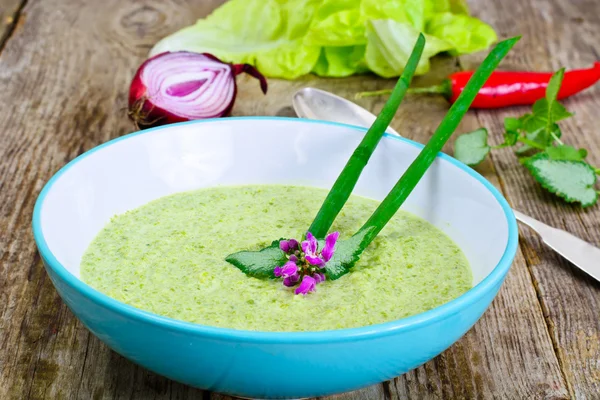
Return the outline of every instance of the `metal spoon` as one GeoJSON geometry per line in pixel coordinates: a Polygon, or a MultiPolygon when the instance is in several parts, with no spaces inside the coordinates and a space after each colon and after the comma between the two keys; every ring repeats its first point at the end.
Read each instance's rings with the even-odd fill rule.
{"type": "MultiPolygon", "coordinates": [[[[365,127],[369,127],[375,121],[376,116],[353,102],[325,91],[313,88],[304,88],[293,94],[293,106],[299,118],[314,119],[344,123],[365,127]]],[[[542,239],[544,243],[582,270],[600,282],[600,249],[565,231],[551,227],[517,211],[513,210],[515,216],[517,220],[533,229],[542,239]]],[[[387,132],[401,136],[390,127],[387,132]]]]}

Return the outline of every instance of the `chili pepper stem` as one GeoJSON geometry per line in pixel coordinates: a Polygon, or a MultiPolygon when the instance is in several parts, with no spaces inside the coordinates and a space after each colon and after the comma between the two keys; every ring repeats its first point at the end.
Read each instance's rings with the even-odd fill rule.
{"type": "MultiPolygon", "coordinates": [[[[449,99],[452,94],[451,87],[451,83],[449,80],[445,80],[442,84],[426,87],[417,87],[408,89],[407,93],[416,94],[440,94],[449,99]]],[[[391,94],[392,89],[383,89],[381,90],[360,92],[355,95],[355,98],[358,99],[366,97],[372,97],[391,94]]]]}
{"type": "Polygon", "coordinates": [[[388,95],[392,93],[392,89],[381,89],[383,90],[369,91],[368,91],[356,93],[355,98],[358,99],[366,97],[372,97],[384,95],[388,95]]]}

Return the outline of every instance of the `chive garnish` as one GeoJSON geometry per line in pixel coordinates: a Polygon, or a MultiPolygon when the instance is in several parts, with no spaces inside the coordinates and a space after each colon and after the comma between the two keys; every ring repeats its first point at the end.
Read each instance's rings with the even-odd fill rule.
{"type": "Polygon", "coordinates": [[[520,36],[499,42],[485,59],[470,79],[464,89],[441,122],[432,137],[423,149],[369,219],[359,231],[370,229],[362,244],[365,248],[371,242],[395,214],[429,168],[444,145],[453,134],[481,88],[501,61],[520,38],[520,36]]]}
{"type": "Polygon", "coordinates": [[[454,132],[481,88],[501,61],[520,38],[516,37],[498,43],[472,76],[463,91],[441,122],[430,140],[365,224],[351,237],[345,240],[338,240],[338,232],[330,233],[324,241],[316,241],[326,235],[336,217],[348,199],[362,172],[398,108],[409,86],[425,44],[424,36],[420,35],[403,73],[383,109],[351,157],[333,186],[307,233],[305,241],[301,243],[293,239],[279,239],[260,251],[241,251],[227,256],[226,260],[250,276],[258,278],[284,278],[284,286],[297,286],[295,294],[306,294],[315,290],[315,285],[327,279],[335,280],[347,273],[358,260],[361,254],[399,209],[431,165],[442,148],[454,132]]]}
{"type": "Polygon", "coordinates": [[[425,46],[425,35],[420,34],[413,49],[406,66],[382,110],[352,155],[332,187],[308,231],[318,238],[323,238],[326,234],[351,194],[363,170],[392,120],[404,97],[409,87],[425,46]]]}

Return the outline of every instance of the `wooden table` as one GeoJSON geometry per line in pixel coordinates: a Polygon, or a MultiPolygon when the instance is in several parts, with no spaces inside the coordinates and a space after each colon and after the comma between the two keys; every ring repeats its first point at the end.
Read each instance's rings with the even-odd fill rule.
{"type": "MultiPolygon", "coordinates": [[[[88,149],[133,130],[125,114],[128,85],[134,71],[155,41],[207,14],[219,1],[153,0],[129,1],[113,0],[0,0],[0,151],[0,399],[181,399],[186,398],[223,399],[227,396],[205,393],[148,372],[109,350],[74,318],[57,294],[47,276],[34,245],[30,224],[33,206],[41,187],[59,167],[88,149]]],[[[331,399],[395,399],[399,398],[600,399],[600,285],[546,248],[531,231],[522,228],[518,255],[503,287],[489,310],[466,336],[440,356],[421,367],[391,381],[331,399]]],[[[503,63],[503,69],[555,70],[561,67],[586,67],[600,58],[600,3],[596,0],[470,0],[473,12],[493,25],[502,37],[523,34],[523,39],[503,63]]],[[[600,246],[600,205],[586,210],[566,204],[540,189],[509,150],[497,150],[479,170],[500,189],[514,207],[555,227],[566,229],[600,246]]],[[[391,87],[393,83],[369,75],[344,79],[319,79],[311,76],[294,82],[271,80],[268,96],[260,95],[256,81],[240,77],[240,91],[234,115],[293,115],[290,98],[294,90],[308,85],[322,88],[350,98],[357,91],[391,87]]],[[[590,149],[590,162],[600,164],[600,84],[564,103],[577,116],[561,124],[567,142],[590,149]]],[[[392,125],[407,137],[424,143],[448,108],[442,98],[409,96],[392,125]]],[[[500,143],[503,117],[524,113],[525,107],[495,111],[470,112],[459,130],[467,131],[483,125],[491,129],[494,143],[500,143]]],[[[457,59],[437,58],[431,75],[417,79],[417,84],[436,82],[451,71],[474,66],[481,55],[457,59]]],[[[378,112],[384,100],[374,98],[361,100],[361,105],[378,112]]]]}

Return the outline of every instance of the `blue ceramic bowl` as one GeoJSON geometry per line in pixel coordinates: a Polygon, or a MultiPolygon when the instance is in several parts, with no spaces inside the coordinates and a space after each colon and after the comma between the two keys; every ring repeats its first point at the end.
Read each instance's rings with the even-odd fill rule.
{"type": "MultiPolygon", "coordinates": [[[[143,311],[115,300],[95,290],[79,279],[79,265],[82,254],[93,238],[112,216],[172,193],[204,187],[229,184],[283,183],[330,187],[364,133],[364,129],[346,125],[298,119],[260,117],[208,120],[167,126],[124,136],[89,151],[66,165],[44,187],[35,206],[33,224],[35,240],[49,276],[63,300],[90,331],[119,354],[161,375],[203,389],[252,398],[295,398],[325,395],[357,389],[396,377],[428,361],[452,345],[479,319],[499,290],[516,252],[518,235],[515,218],[508,204],[493,186],[473,170],[445,155],[440,155],[403,207],[429,221],[447,233],[464,251],[472,266],[475,287],[456,299],[424,313],[378,325],[332,331],[283,333],[234,330],[181,322],[143,311]]],[[[405,139],[386,135],[360,179],[354,193],[381,200],[421,149],[421,145],[405,139]]]]}

